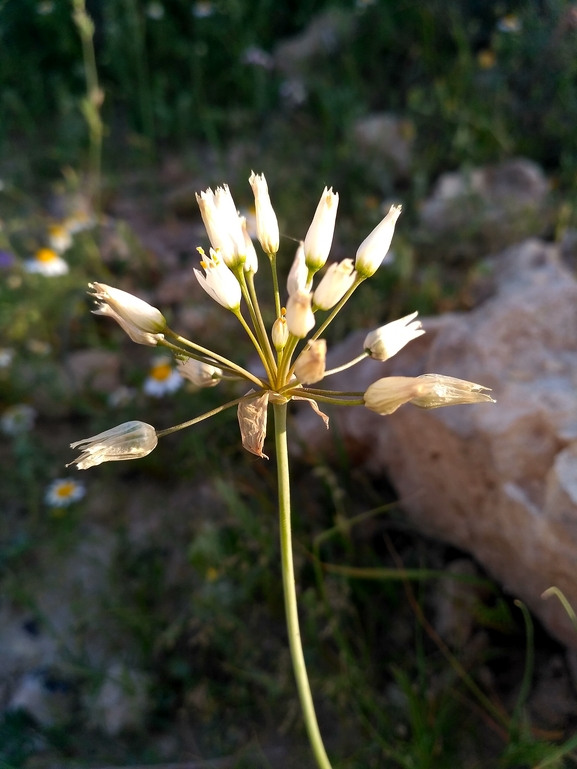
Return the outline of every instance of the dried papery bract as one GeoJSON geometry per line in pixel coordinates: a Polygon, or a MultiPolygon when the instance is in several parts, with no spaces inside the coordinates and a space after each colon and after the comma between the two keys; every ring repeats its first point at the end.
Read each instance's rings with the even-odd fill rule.
{"type": "Polygon", "coordinates": [[[338,193],[334,193],[332,189],[325,187],[304,241],[304,248],[306,264],[311,274],[316,272],[326,263],[332,243],[334,233],[339,197],[338,193]]]}
{"type": "Polygon", "coordinates": [[[420,321],[416,320],[417,311],[398,320],[389,323],[369,333],[365,339],[363,347],[366,353],[375,360],[385,361],[395,355],[407,344],[425,333],[420,321]]]}
{"type": "Polygon", "coordinates": [[[201,388],[213,387],[221,381],[223,371],[219,368],[195,359],[189,359],[185,361],[181,360],[177,361],[179,375],[193,383],[196,387],[201,388]]]}
{"type": "Polygon", "coordinates": [[[263,174],[258,175],[252,172],[249,181],[254,194],[255,202],[257,229],[257,237],[265,253],[269,255],[274,255],[278,251],[280,238],[277,218],[271,203],[266,180],[263,174]]]}
{"type": "Polygon", "coordinates": [[[81,440],[70,444],[71,448],[79,448],[81,452],[80,456],[67,466],[74,464],[81,470],[109,461],[121,461],[141,458],[152,452],[158,443],[158,439],[155,428],[148,424],[138,421],[130,421],[86,439],[81,440]]]}
{"type": "Polygon", "coordinates": [[[294,372],[298,380],[303,384],[312,384],[320,381],[324,378],[326,366],[326,359],[327,345],[325,339],[315,340],[310,342],[298,358],[295,364],[294,372]]]}
{"type": "Polygon", "coordinates": [[[270,458],[262,451],[266,435],[269,392],[266,392],[261,395],[252,399],[244,401],[238,405],[238,420],[240,429],[242,444],[245,449],[261,458],[270,458]]]}
{"type": "Polygon", "coordinates": [[[329,310],[337,304],[354,284],[356,277],[356,273],[354,269],[354,262],[350,259],[346,259],[338,263],[334,263],[329,266],[314,293],[313,298],[313,305],[316,309],[325,310],[329,310]]]}
{"type": "Polygon", "coordinates": [[[493,398],[487,394],[490,388],[468,381],[437,374],[425,374],[416,378],[420,389],[418,396],[411,399],[411,403],[423,409],[432,409],[450,405],[469,404],[485,402],[495,402],[493,398]]]}
{"type": "Polygon", "coordinates": [[[289,332],[294,336],[301,339],[306,337],[309,332],[315,325],[315,318],[312,309],[312,293],[298,290],[289,297],[286,309],[286,319],[289,332]]]}
{"type": "Polygon", "coordinates": [[[393,205],[386,216],[360,245],[357,251],[355,263],[356,270],[362,278],[369,278],[375,273],[381,264],[388,252],[391,244],[396,222],[401,212],[401,205],[397,206],[393,205]]]}

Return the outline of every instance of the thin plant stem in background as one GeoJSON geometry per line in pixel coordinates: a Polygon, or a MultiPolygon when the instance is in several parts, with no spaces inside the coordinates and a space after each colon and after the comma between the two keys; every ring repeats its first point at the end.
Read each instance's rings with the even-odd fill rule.
{"type": "Polygon", "coordinates": [[[86,97],[82,100],[81,107],[89,132],[89,148],[88,179],[91,201],[96,216],[100,213],[101,176],[102,146],[104,127],[100,112],[105,95],[99,86],[94,46],[94,22],[86,11],[85,0],[73,0],[73,19],[81,39],[86,87],[86,97]]]}
{"type": "MultiPolygon", "coordinates": [[[[400,207],[394,206],[358,249],[354,266],[351,258],[328,270],[314,294],[312,287],[315,274],[324,267],[332,241],[338,195],[325,188],[309,231],[295,258],[287,284],[289,296],[285,307],[281,306],[277,264],[279,237],[278,224],[264,176],[252,174],[249,180],[255,196],[257,236],[271,266],[276,320],[269,331],[265,326],[253,280],[259,262],[253,244],[245,239],[242,221],[227,185],[207,190],[196,196],[211,245],[209,257],[200,249],[202,271],[194,270],[201,287],[219,304],[234,315],[253,346],[264,368],[264,375],[254,373],[217,353],[170,330],[161,311],[125,291],[99,283],[90,284],[98,304],[95,313],[113,317],[136,343],[166,347],[178,357],[183,377],[188,375],[196,386],[213,386],[223,379],[219,365],[251,386],[248,393],[181,424],[160,430],[144,422],[132,421],[71,445],[82,449],[75,462],[81,470],[108,461],[135,459],[145,456],[157,447],[158,438],[191,426],[236,405],[242,443],[247,450],[263,459],[269,404],[273,407],[278,484],[280,555],[289,648],[303,716],[312,751],[319,769],[331,767],[320,733],[306,667],[300,633],[292,545],[289,460],[287,433],[287,405],[292,399],[306,401],[328,426],[328,417],[320,411],[319,403],[335,406],[365,406],[378,414],[388,415],[407,402],[426,409],[455,404],[493,402],[483,386],[434,373],[417,377],[385,377],[374,383],[364,392],[327,390],[316,386],[327,374],[326,367],[326,342],[318,338],[356,289],[376,272],[389,248],[400,207]],[[321,308],[330,312],[315,334],[309,335],[316,323],[315,312],[321,308]],[[248,321],[240,310],[243,299],[248,311],[248,321]],[[167,334],[183,347],[165,340],[167,334]]],[[[360,363],[366,357],[384,361],[424,332],[414,313],[370,333],[356,358],[336,370],[360,363]]],[[[318,541],[315,545],[315,568],[319,576],[318,541]]],[[[474,689],[480,700],[483,694],[474,689]]]]}

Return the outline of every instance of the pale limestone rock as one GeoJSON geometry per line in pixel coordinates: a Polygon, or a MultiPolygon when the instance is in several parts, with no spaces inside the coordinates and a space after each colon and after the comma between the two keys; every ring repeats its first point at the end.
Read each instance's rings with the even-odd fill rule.
{"type": "Polygon", "coordinates": [[[548,199],[549,183],[542,169],[534,162],[524,158],[515,158],[496,165],[446,173],[440,176],[430,196],[423,202],[419,212],[420,225],[417,235],[424,249],[429,248],[433,257],[439,250],[445,258],[481,257],[527,237],[541,235],[547,228],[551,220],[551,212],[548,199]]]}
{"type": "MultiPolygon", "coordinates": [[[[300,413],[296,421],[300,438],[294,449],[329,452],[336,436],[347,447],[353,459],[374,474],[386,474],[396,488],[408,516],[425,532],[470,552],[507,590],[527,603],[555,637],[577,650],[577,633],[557,599],[541,600],[541,593],[555,584],[577,608],[577,282],[561,262],[556,247],[531,239],[504,252],[493,260],[496,294],[468,314],[451,314],[423,321],[427,332],[385,364],[369,360],[322,383],[335,390],[363,390],[380,376],[440,373],[490,386],[498,403],[459,406],[423,411],[409,404],[387,417],[378,417],[363,407],[332,409],[330,432],[322,431],[307,410],[300,413]]],[[[329,368],[358,356],[366,333],[363,329],[329,354],[329,368]]]]}
{"type": "Polygon", "coordinates": [[[91,349],[73,351],[66,359],[66,368],[72,380],[73,386],[80,389],[88,389],[103,393],[111,393],[120,386],[120,356],[116,353],[103,350],[91,349]]]}
{"type": "Polygon", "coordinates": [[[412,148],[415,136],[415,126],[409,119],[390,113],[372,113],[357,120],[352,127],[352,141],[355,147],[358,158],[366,164],[366,170],[374,181],[382,181],[381,176],[387,176],[392,172],[395,176],[406,177],[410,172],[412,157],[412,148]]]}
{"type": "Polygon", "coordinates": [[[122,732],[138,730],[143,727],[145,718],[149,708],[148,685],[148,679],[144,673],[128,668],[120,663],[115,663],[108,670],[104,681],[93,701],[88,703],[91,724],[100,729],[110,737],[114,737],[122,732]]]}

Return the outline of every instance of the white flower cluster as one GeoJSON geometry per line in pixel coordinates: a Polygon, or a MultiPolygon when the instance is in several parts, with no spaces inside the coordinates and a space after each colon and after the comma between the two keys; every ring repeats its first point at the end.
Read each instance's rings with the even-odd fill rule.
{"type": "Polygon", "coordinates": [[[287,304],[282,307],[276,263],[280,240],[279,226],[264,175],[252,173],[249,180],[254,194],[256,217],[256,235],[271,267],[275,317],[269,330],[265,323],[254,284],[259,259],[243,218],[239,213],[227,185],[199,192],[196,197],[210,243],[209,254],[199,247],[201,269],[193,270],[201,287],[215,301],[233,313],[246,331],[260,358],[266,374],[258,376],[229,359],[171,331],[163,314],[156,308],[126,292],[100,283],[89,284],[98,303],[95,313],[112,317],[136,343],[167,348],[177,356],[177,371],[167,359],[158,360],[145,383],[145,391],[153,396],[177,389],[185,377],[196,387],[212,387],[224,379],[245,379],[252,389],[245,395],[188,422],[157,432],[146,423],[132,422],[73,445],[82,447],[82,455],[75,461],[81,470],[104,461],[137,458],[152,451],[160,436],[188,426],[236,404],[244,447],[263,458],[268,406],[303,398],[320,414],[318,402],[339,405],[363,405],[379,414],[389,414],[408,401],[421,408],[434,408],[455,404],[493,401],[483,386],[434,373],[416,377],[384,377],[373,384],[363,393],[339,393],[314,387],[319,381],[368,357],[381,361],[387,360],[425,332],[415,312],[367,334],[363,350],[357,358],[335,369],[326,370],[327,344],[320,336],[361,283],[374,275],[388,253],[402,206],[394,205],[358,248],[355,257],[330,264],[314,288],[315,275],[326,266],[333,239],[340,195],[325,186],[308,230],[297,250],[286,280],[287,304]],[[318,313],[328,313],[319,328],[309,337],[317,322],[318,313]]]}

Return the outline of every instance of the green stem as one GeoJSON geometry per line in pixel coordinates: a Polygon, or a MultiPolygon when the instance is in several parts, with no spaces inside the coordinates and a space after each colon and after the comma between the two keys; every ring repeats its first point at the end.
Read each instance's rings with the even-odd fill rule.
{"type": "Polygon", "coordinates": [[[219,362],[227,368],[238,373],[242,377],[249,380],[261,388],[265,386],[265,382],[242,367],[210,350],[199,345],[177,334],[167,327],[164,332],[169,334],[178,341],[196,350],[217,362],[219,362]]]}
{"type": "Polygon", "coordinates": [[[351,367],[355,365],[363,360],[368,357],[368,353],[364,352],[352,360],[338,367],[325,371],[324,377],[329,376],[333,374],[338,373],[351,367]]]}
{"type": "Polygon", "coordinates": [[[254,282],[254,273],[250,272],[248,274],[247,286],[251,297],[256,317],[257,327],[261,329],[261,336],[266,347],[266,352],[273,364],[272,367],[276,374],[277,365],[270,341],[266,329],[260,308],[254,282]]]}
{"type": "Polygon", "coordinates": [[[276,265],[276,253],[274,254],[268,254],[270,262],[272,275],[274,296],[276,317],[280,317],[281,310],[280,297],[277,268],[276,265]]]}
{"type": "Polygon", "coordinates": [[[163,430],[156,431],[157,438],[159,438],[188,427],[198,423],[242,402],[255,397],[252,393],[250,396],[244,396],[224,404],[191,420],[185,422],[163,430]]]}
{"type": "Polygon", "coordinates": [[[287,404],[273,404],[275,423],[275,439],[277,462],[279,506],[281,559],[287,628],[292,662],[305,724],[313,752],[319,769],[332,769],[326,753],[318,725],[313,702],[303,652],[299,624],[292,549],[291,532],[290,483],[286,426],[287,404]]]}
{"type": "Polygon", "coordinates": [[[243,327],[250,339],[258,354],[265,369],[268,380],[271,384],[275,381],[272,372],[270,365],[265,352],[246,321],[239,308],[239,310],[233,312],[243,327]]]}
{"type": "Polygon", "coordinates": [[[333,309],[323,323],[312,336],[308,341],[313,341],[319,338],[320,336],[332,321],[359,285],[363,282],[364,278],[358,275],[353,284],[342,298],[333,309]]]}

